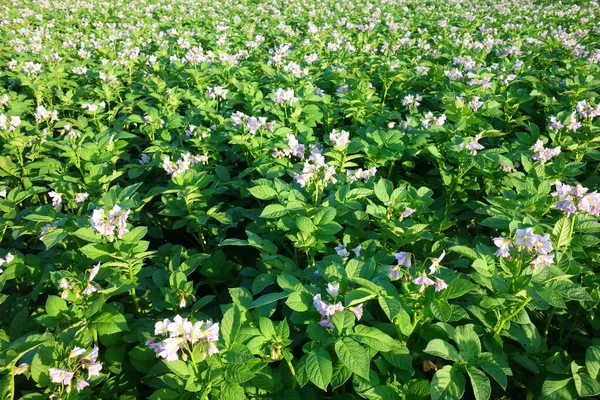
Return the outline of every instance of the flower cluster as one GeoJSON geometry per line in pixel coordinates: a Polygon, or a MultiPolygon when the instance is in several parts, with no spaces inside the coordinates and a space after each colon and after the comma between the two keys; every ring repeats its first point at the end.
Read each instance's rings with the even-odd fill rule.
{"type": "Polygon", "coordinates": [[[157,357],[170,361],[178,360],[180,356],[178,352],[182,351],[184,361],[187,357],[184,351],[194,352],[195,346],[199,345],[203,347],[203,353],[211,356],[219,352],[216,343],[219,339],[219,323],[214,323],[210,321],[198,321],[193,323],[186,318],[176,315],[173,320],[166,319],[155,323],[155,335],[166,337],[161,342],[155,342],[151,339],[147,340],[146,344],[155,351],[157,357]]]}
{"type": "Polygon", "coordinates": [[[281,105],[287,102],[290,106],[297,102],[298,100],[294,95],[294,90],[289,88],[284,90],[285,89],[280,88],[275,92],[274,97],[275,103],[281,105]]]}
{"type": "MultiPolygon", "coordinates": [[[[81,391],[90,384],[83,378],[79,374],[80,369],[86,369],[88,373],[87,380],[95,376],[99,376],[102,369],[102,364],[98,360],[99,351],[98,347],[94,347],[89,353],[83,348],[75,347],[70,353],[67,359],[68,364],[73,358],[79,358],[77,364],[73,365],[66,369],[52,368],[49,369],[49,375],[52,382],[69,387],[75,377],[77,379],[76,386],[77,391],[81,391]]],[[[69,390],[67,387],[67,393],[69,390]]]]}
{"type": "MultiPolygon", "coordinates": [[[[342,303],[339,301],[335,303],[328,303],[322,300],[321,294],[318,294],[313,297],[313,304],[316,309],[321,315],[320,325],[333,331],[334,327],[331,317],[336,313],[343,311],[345,308],[342,303]]],[[[339,290],[340,286],[339,283],[328,283],[327,292],[334,300],[339,296],[339,290]]],[[[363,313],[363,304],[353,307],[346,308],[356,316],[357,320],[361,320],[363,313]]]]}
{"type": "Polygon", "coordinates": [[[239,111],[237,111],[231,115],[232,121],[234,126],[239,126],[246,127],[251,134],[255,134],[259,129],[264,127],[267,131],[272,131],[274,127],[274,122],[268,122],[266,117],[259,117],[249,116],[239,111]]]}
{"type": "Polygon", "coordinates": [[[417,107],[421,104],[420,101],[422,100],[422,96],[418,94],[414,95],[409,94],[404,97],[402,101],[402,105],[412,107],[417,107]]]}
{"type": "Polygon", "coordinates": [[[217,86],[213,87],[207,87],[206,95],[213,100],[219,98],[225,100],[228,92],[228,90],[220,86],[217,86]]]}
{"type": "Polygon", "coordinates": [[[517,229],[514,241],[506,237],[497,237],[492,240],[498,249],[495,254],[497,256],[507,258],[511,256],[510,251],[517,246],[524,248],[530,253],[534,253],[536,258],[530,263],[534,274],[538,267],[551,265],[554,261],[554,255],[549,254],[553,249],[549,234],[541,235],[535,234],[533,228],[530,227],[522,229],[517,229]]]}
{"type": "Polygon", "coordinates": [[[44,106],[39,106],[36,110],[34,116],[35,118],[38,123],[44,120],[46,120],[50,119],[50,122],[53,122],[58,121],[58,113],[56,110],[51,112],[47,110],[44,106]]]}
{"type": "Polygon", "coordinates": [[[347,170],[347,175],[350,180],[351,184],[352,183],[358,180],[362,180],[366,181],[370,178],[375,176],[377,171],[377,167],[371,167],[368,169],[364,170],[360,168],[356,170],[347,170]]]}
{"type": "Polygon", "coordinates": [[[0,114],[0,129],[4,130],[8,130],[9,132],[14,131],[17,127],[21,125],[21,120],[19,116],[10,116],[10,120],[9,121],[9,117],[3,114],[0,114]]]}
{"type": "Polygon", "coordinates": [[[424,118],[422,122],[421,121],[421,125],[424,129],[428,129],[430,126],[435,125],[443,126],[446,120],[446,116],[447,115],[443,114],[439,117],[435,118],[432,112],[427,112],[424,116],[424,118]]]}
{"type": "Polygon", "coordinates": [[[588,193],[589,188],[583,187],[580,183],[576,186],[572,186],[555,181],[556,191],[550,194],[558,197],[559,201],[554,204],[558,209],[567,213],[568,214],[575,214],[578,210],[595,216],[600,215],[600,193],[596,192],[588,193]]]}
{"type": "MultiPolygon", "coordinates": [[[[423,292],[427,286],[435,285],[435,291],[438,292],[444,290],[448,285],[443,280],[438,278],[434,281],[428,277],[426,272],[424,270],[420,275],[412,281],[415,284],[420,285],[419,292],[423,292]]],[[[429,274],[432,275],[438,271],[441,262],[446,254],[444,250],[441,255],[437,258],[432,260],[432,263],[429,268],[429,274]]]]}
{"type": "Polygon", "coordinates": [[[275,150],[272,155],[277,158],[289,157],[291,155],[295,156],[301,159],[305,159],[305,145],[299,143],[295,135],[291,134],[287,134],[288,144],[288,149],[279,150],[275,150]]]}
{"type": "MultiPolygon", "coordinates": [[[[351,253],[346,249],[347,245],[345,244],[340,244],[335,247],[335,250],[338,256],[342,257],[344,261],[346,261],[351,253]]],[[[356,257],[359,257],[361,249],[361,245],[358,245],[357,247],[353,249],[354,254],[355,253],[356,257]]]]}
{"type": "Polygon", "coordinates": [[[350,141],[349,138],[349,132],[343,130],[339,131],[334,129],[330,134],[329,137],[334,146],[343,147],[349,146],[348,145],[350,141]]]}
{"type": "Polygon", "coordinates": [[[170,157],[166,156],[163,160],[163,169],[170,175],[175,177],[188,170],[192,166],[197,163],[208,163],[208,156],[202,155],[195,155],[193,156],[189,153],[181,153],[180,158],[175,162],[171,161],[170,157]]]}
{"type": "MultiPolygon", "coordinates": [[[[0,258],[0,267],[5,264],[9,264],[14,258],[14,255],[10,252],[6,254],[5,258],[0,258]]],[[[2,274],[4,270],[0,268],[0,274],[2,274]]]]}
{"type": "Polygon", "coordinates": [[[538,139],[533,147],[533,151],[536,153],[532,157],[533,160],[541,161],[539,162],[544,163],[547,161],[560,154],[561,150],[561,146],[558,146],[553,149],[549,148],[545,148],[541,139],[538,139]]]}
{"type": "Polygon", "coordinates": [[[465,140],[458,145],[458,149],[461,150],[465,149],[469,151],[471,155],[476,155],[478,151],[484,149],[484,146],[479,143],[480,138],[481,140],[482,134],[477,134],[475,137],[465,140]]]}
{"type": "Polygon", "coordinates": [[[334,176],[336,172],[334,167],[325,163],[325,159],[322,153],[322,150],[315,145],[309,145],[310,155],[308,159],[304,164],[303,169],[301,174],[296,174],[294,177],[297,182],[303,187],[314,181],[321,180],[325,186],[329,182],[334,184],[338,181],[334,176]]]}
{"type": "MultiPolygon", "coordinates": [[[[409,268],[412,266],[412,254],[408,252],[402,252],[395,253],[394,256],[396,258],[397,264],[391,267],[388,273],[391,279],[399,279],[401,269],[403,266],[409,268]]],[[[438,292],[445,289],[447,285],[444,280],[437,278],[435,281],[428,277],[427,272],[423,271],[420,275],[413,279],[412,283],[419,285],[419,292],[423,292],[427,286],[435,285],[435,291],[438,292]]],[[[429,275],[433,275],[439,268],[441,262],[445,256],[445,252],[444,250],[438,258],[432,260],[432,263],[429,268],[429,275]]]]}
{"type": "Polygon", "coordinates": [[[114,239],[115,231],[118,238],[121,238],[124,234],[128,232],[126,221],[131,210],[123,211],[118,205],[114,205],[107,216],[104,209],[95,209],[92,214],[91,221],[91,227],[101,234],[108,237],[111,242],[114,239]]]}

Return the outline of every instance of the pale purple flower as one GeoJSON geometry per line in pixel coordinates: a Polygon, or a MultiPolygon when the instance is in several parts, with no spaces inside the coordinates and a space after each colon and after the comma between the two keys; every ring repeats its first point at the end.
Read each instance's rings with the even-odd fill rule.
{"type": "Polygon", "coordinates": [[[533,238],[532,248],[539,254],[545,255],[551,252],[553,248],[552,244],[550,241],[550,234],[540,235],[535,234],[533,238]]]}
{"type": "Polygon", "coordinates": [[[13,375],[17,376],[22,374],[30,369],[30,365],[26,363],[20,363],[13,371],[13,375]]]}
{"type": "Polygon", "coordinates": [[[178,353],[180,346],[185,343],[185,339],[178,337],[171,337],[173,338],[168,338],[161,342],[160,351],[156,354],[167,361],[173,361],[179,359],[178,353]]]}
{"type": "Polygon", "coordinates": [[[494,244],[498,247],[498,249],[495,253],[496,256],[501,257],[509,257],[510,255],[510,249],[513,245],[512,241],[508,238],[504,237],[497,237],[493,239],[494,244]]]}
{"type": "Polygon", "coordinates": [[[515,243],[520,246],[524,246],[530,248],[532,247],[535,239],[535,234],[533,230],[533,228],[529,227],[530,228],[521,229],[517,229],[516,234],[515,243]]]}
{"type": "Polygon", "coordinates": [[[331,330],[335,329],[334,328],[334,326],[332,322],[329,318],[323,318],[318,324],[331,330]]]}
{"type": "Polygon", "coordinates": [[[585,195],[581,197],[578,203],[579,209],[591,215],[595,216],[600,215],[600,193],[594,192],[585,195]]]}
{"type": "Polygon", "coordinates": [[[554,261],[554,255],[552,254],[547,255],[541,254],[540,253],[531,263],[532,267],[532,271],[535,273],[536,272],[538,267],[543,266],[547,266],[551,265],[554,261]]]}
{"type": "Polygon", "coordinates": [[[349,256],[351,254],[347,251],[346,246],[345,244],[340,244],[334,248],[338,256],[342,257],[345,261],[349,256]]]}
{"type": "Polygon", "coordinates": [[[169,319],[167,318],[162,321],[159,321],[155,323],[155,327],[154,334],[156,335],[165,336],[169,334],[168,326],[173,322],[169,319]]]}
{"type": "Polygon", "coordinates": [[[443,290],[447,288],[448,286],[445,282],[445,281],[440,279],[436,279],[435,288],[435,292],[438,292],[443,290]]]}
{"type": "Polygon", "coordinates": [[[353,249],[353,253],[354,252],[356,257],[359,257],[360,255],[361,249],[361,245],[359,244],[358,246],[353,249]]]}
{"type": "Polygon", "coordinates": [[[432,265],[429,268],[430,274],[433,274],[440,266],[441,261],[442,261],[446,254],[444,250],[440,256],[432,261],[432,265]]]}
{"type": "Polygon", "coordinates": [[[405,208],[407,209],[402,212],[402,217],[405,218],[406,218],[413,214],[417,210],[410,208],[405,208]]]}
{"type": "Polygon", "coordinates": [[[553,149],[549,148],[545,148],[541,139],[538,139],[533,148],[534,153],[535,153],[532,157],[533,160],[537,160],[543,163],[547,162],[554,157],[560,154],[561,150],[561,146],[558,146],[553,149]]]}
{"type": "Polygon", "coordinates": [[[435,282],[429,278],[428,278],[426,273],[424,271],[423,273],[412,281],[415,284],[420,285],[419,292],[423,292],[424,291],[426,286],[430,286],[435,284],[435,282]]]}
{"type": "Polygon", "coordinates": [[[68,358],[70,359],[71,358],[78,357],[82,355],[87,352],[87,350],[83,348],[79,347],[74,347],[69,354],[68,358]]]}
{"type": "Polygon", "coordinates": [[[183,318],[179,315],[176,315],[173,321],[168,324],[167,329],[171,338],[180,336],[185,334],[185,325],[190,322],[186,319],[188,318],[183,318]]]}
{"type": "Polygon", "coordinates": [[[320,294],[316,294],[313,299],[313,304],[317,310],[322,316],[326,317],[330,317],[336,312],[345,310],[341,302],[334,304],[329,304],[323,301],[320,294]]]}
{"type": "Polygon", "coordinates": [[[214,323],[210,321],[207,321],[203,333],[204,338],[209,342],[217,342],[219,339],[219,323],[214,323]]]}
{"type": "Polygon", "coordinates": [[[71,380],[73,379],[74,373],[72,372],[56,368],[50,368],[49,371],[49,375],[53,383],[58,383],[63,384],[67,386],[71,384],[71,380]]]}
{"type": "Polygon", "coordinates": [[[54,191],[50,191],[48,194],[49,196],[52,200],[52,205],[58,209],[60,208],[62,201],[62,194],[58,193],[54,191]]]}
{"type": "Polygon", "coordinates": [[[97,263],[99,264],[94,265],[92,269],[90,270],[90,274],[88,280],[88,281],[92,281],[96,276],[99,271],[101,264],[101,262],[97,263]]]}
{"type": "Polygon", "coordinates": [[[83,193],[77,193],[75,196],[75,202],[78,203],[82,203],[88,198],[89,194],[85,192],[83,193]]]}
{"type": "Polygon", "coordinates": [[[343,130],[339,131],[335,129],[330,133],[329,137],[334,146],[345,147],[350,143],[349,136],[349,132],[343,130]]]}
{"type": "Polygon", "coordinates": [[[89,386],[89,383],[86,381],[82,379],[78,379],[77,382],[76,387],[77,391],[80,391],[84,389],[84,388],[89,386]]]}
{"type": "Polygon", "coordinates": [[[193,344],[200,340],[204,338],[202,327],[204,323],[203,321],[199,321],[193,324],[186,325],[185,330],[185,339],[192,344],[193,344]]]}
{"type": "Polygon", "coordinates": [[[98,289],[93,285],[89,282],[88,282],[87,286],[83,291],[82,293],[85,295],[89,295],[97,291],[98,289]]]}
{"type": "Polygon", "coordinates": [[[363,314],[363,304],[359,304],[358,306],[354,307],[350,307],[349,310],[354,314],[358,321],[359,320],[362,318],[363,314]]]}
{"type": "Polygon", "coordinates": [[[411,253],[405,252],[399,252],[394,254],[395,257],[399,265],[403,265],[409,267],[413,264],[412,263],[411,253]]]}
{"type": "Polygon", "coordinates": [[[338,296],[340,287],[339,283],[328,283],[327,292],[328,292],[330,296],[334,297],[334,298],[338,296]]]}

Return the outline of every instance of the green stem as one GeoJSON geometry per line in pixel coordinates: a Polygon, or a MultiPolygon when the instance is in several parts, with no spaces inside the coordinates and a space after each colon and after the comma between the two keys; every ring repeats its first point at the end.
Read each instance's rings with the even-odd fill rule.
{"type": "Polygon", "coordinates": [[[297,380],[295,370],[291,362],[292,361],[286,360],[288,366],[293,377],[294,378],[293,383],[292,389],[294,389],[296,386],[297,380]]]}
{"type": "MultiPolygon", "coordinates": [[[[135,292],[135,288],[132,288],[128,290],[132,297],[137,314],[141,314],[141,308],[139,302],[139,301],[135,292]]],[[[132,266],[130,262],[128,260],[128,267],[130,280],[133,282],[134,280],[134,276],[132,266]]]]}
{"type": "Polygon", "coordinates": [[[526,300],[512,313],[507,317],[500,320],[499,326],[495,329],[494,333],[495,335],[499,335],[506,322],[507,322],[513,318],[520,312],[524,309],[527,304],[533,299],[530,298],[526,298],[526,300]]]}
{"type": "Polygon", "coordinates": [[[553,307],[552,307],[546,319],[545,326],[543,334],[544,338],[547,338],[548,333],[551,322],[552,319],[555,312],[555,308],[553,307]]]}
{"type": "Polygon", "coordinates": [[[194,351],[192,350],[189,351],[192,364],[192,366],[195,372],[197,379],[199,372],[196,363],[194,355],[194,351]]]}

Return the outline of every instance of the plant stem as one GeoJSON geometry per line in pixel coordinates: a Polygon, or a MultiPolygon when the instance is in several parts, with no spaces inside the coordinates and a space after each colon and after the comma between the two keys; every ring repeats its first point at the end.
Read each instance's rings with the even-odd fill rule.
{"type": "Polygon", "coordinates": [[[543,334],[544,339],[545,338],[547,338],[548,333],[551,321],[555,312],[555,308],[553,307],[552,307],[546,319],[545,326],[543,334]]]}
{"type": "Polygon", "coordinates": [[[499,335],[506,322],[507,322],[513,318],[520,312],[525,308],[525,307],[532,299],[528,297],[516,310],[507,317],[500,320],[499,326],[495,329],[494,333],[495,335],[499,335]]]}
{"type": "MultiPolygon", "coordinates": [[[[131,288],[130,290],[129,288],[129,293],[131,294],[134,304],[136,310],[138,314],[141,314],[141,309],[138,298],[137,297],[135,292],[135,288],[131,288]]],[[[132,266],[130,262],[128,260],[128,267],[130,280],[133,282],[134,280],[134,276],[132,266]]]]}

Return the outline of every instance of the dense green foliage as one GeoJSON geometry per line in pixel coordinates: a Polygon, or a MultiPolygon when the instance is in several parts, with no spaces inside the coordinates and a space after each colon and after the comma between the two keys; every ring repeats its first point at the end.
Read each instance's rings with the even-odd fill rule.
{"type": "Polygon", "coordinates": [[[405,399],[514,398],[570,399],[600,395],[599,284],[600,188],[600,5],[596,2],[468,1],[424,0],[265,1],[143,0],[104,2],[97,0],[15,0],[0,7],[0,399],[273,399],[405,399]]]}

